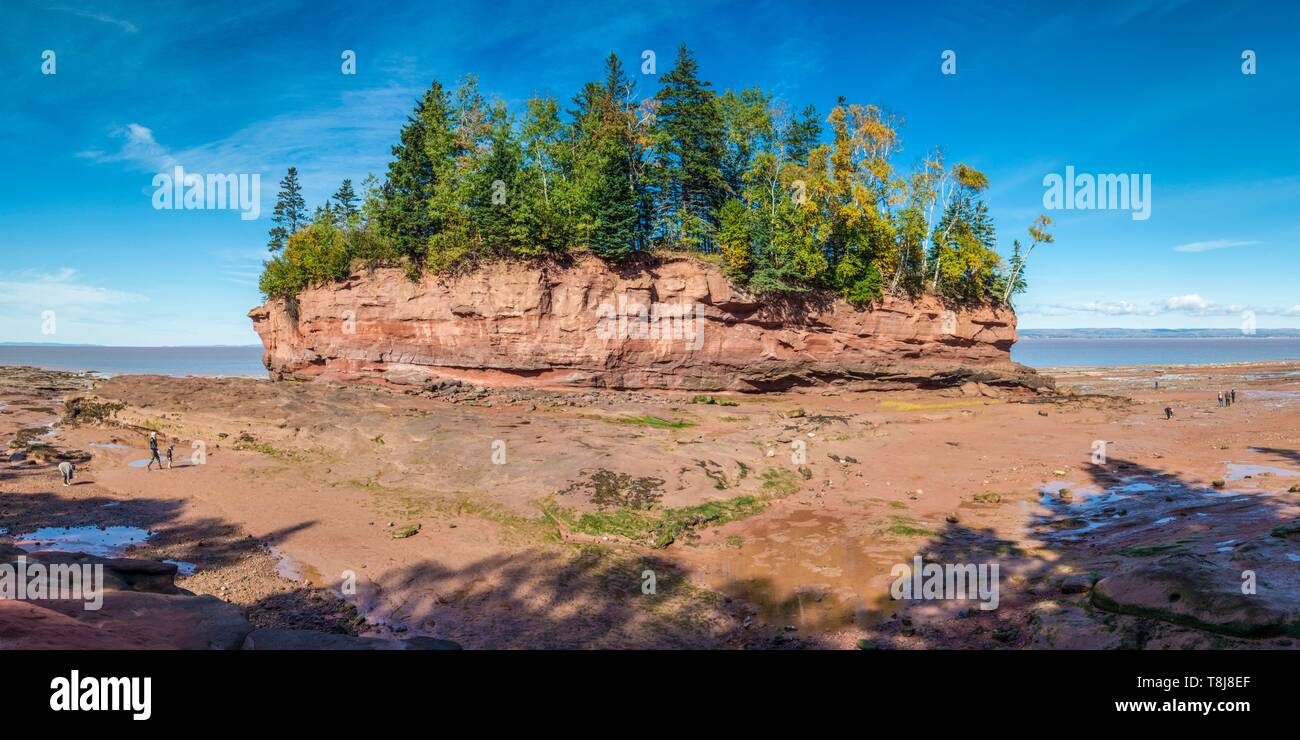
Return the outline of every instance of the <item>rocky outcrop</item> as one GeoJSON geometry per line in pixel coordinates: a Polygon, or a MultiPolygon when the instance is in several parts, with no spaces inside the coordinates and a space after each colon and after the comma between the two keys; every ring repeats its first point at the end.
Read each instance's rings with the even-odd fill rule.
{"type": "Polygon", "coordinates": [[[21,561],[26,566],[102,566],[103,580],[102,603],[98,609],[85,609],[88,598],[0,599],[0,649],[141,649],[238,650],[253,629],[240,608],[209,595],[196,595],[174,585],[176,565],[143,560],[102,558],[81,553],[29,552],[0,544],[0,562],[16,572],[21,561]]]}
{"type": "Polygon", "coordinates": [[[1284,635],[1300,636],[1300,605],[1293,590],[1283,587],[1295,579],[1294,569],[1277,565],[1286,562],[1280,551],[1265,559],[1267,582],[1263,580],[1255,593],[1243,593],[1242,569],[1214,563],[1198,555],[1183,553],[1140,564],[1096,582],[1091,594],[1092,605],[1107,611],[1157,619],[1179,625],[1236,637],[1254,638],[1284,635]]]}
{"type": "Polygon", "coordinates": [[[494,263],[460,276],[426,276],[414,281],[394,267],[359,272],[343,281],[307,289],[294,299],[273,299],[248,314],[265,347],[264,362],[274,379],[377,380],[409,386],[450,378],[490,385],[768,391],[837,380],[885,382],[909,386],[947,385],[970,381],[1040,387],[1051,382],[1010,361],[1009,351],[1016,338],[1014,312],[991,306],[950,312],[934,297],[915,300],[889,298],[867,311],[821,295],[786,301],[761,300],[734,288],[715,265],[697,258],[679,257],[636,268],[616,269],[590,256],[568,264],[494,263]]]}
{"type": "Polygon", "coordinates": [[[11,574],[40,568],[40,579],[48,585],[40,598],[17,599],[8,591],[0,601],[0,650],[22,649],[97,650],[118,649],[244,650],[460,650],[458,643],[420,635],[403,640],[363,637],[297,629],[254,629],[241,608],[211,595],[198,595],[175,585],[176,564],[128,558],[103,558],[82,553],[30,552],[0,542],[0,568],[11,574]],[[76,578],[80,594],[58,594],[59,598],[48,591],[56,581],[47,575],[54,567],[86,568],[101,568],[100,601],[96,608],[85,608],[95,602],[90,581],[76,578]]]}

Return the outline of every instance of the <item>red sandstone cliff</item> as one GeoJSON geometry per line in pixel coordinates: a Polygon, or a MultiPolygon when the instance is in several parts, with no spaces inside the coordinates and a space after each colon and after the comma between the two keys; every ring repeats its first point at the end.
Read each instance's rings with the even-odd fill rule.
{"type": "Polygon", "coordinates": [[[265,346],[264,361],[273,378],[367,380],[418,385],[435,379],[452,378],[494,385],[585,386],[589,387],[764,390],[843,379],[922,385],[948,384],[968,379],[1030,385],[1048,382],[1010,361],[1009,351],[1016,338],[1014,313],[1006,309],[981,308],[948,313],[933,297],[914,301],[889,298],[871,310],[858,310],[842,301],[763,302],[732,287],[717,267],[694,258],[668,258],[649,268],[614,269],[588,256],[569,266],[496,263],[462,276],[426,276],[415,283],[394,267],[358,273],[343,281],[307,290],[294,300],[274,299],[248,313],[265,346]]]}

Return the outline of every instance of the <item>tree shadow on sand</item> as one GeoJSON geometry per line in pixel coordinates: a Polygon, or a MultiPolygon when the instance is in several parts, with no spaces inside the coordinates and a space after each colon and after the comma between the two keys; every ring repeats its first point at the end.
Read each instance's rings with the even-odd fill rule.
{"type": "Polygon", "coordinates": [[[951,524],[916,550],[930,563],[998,563],[1001,571],[999,607],[983,612],[975,601],[907,601],[873,641],[881,647],[1086,648],[1288,648],[1300,622],[1272,619],[1280,612],[1295,620],[1300,612],[1300,590],[1295,563],[1282,556],[1288,545],[1284,533],[1295,529],[1297,508],[1282,491],[1233,492],[1130,460],[1112,458],[1106,463],[1086,466],[1086,485],[1053,483],[1043,487],[1036,500],[1015,502],[1047,511],[1029,515],[1025,543],[1008,542],[990,530],[951,524]],[[1239,587],[1247,570],[1258,580],[1256,594],[1243,594],[1239,587]]]}

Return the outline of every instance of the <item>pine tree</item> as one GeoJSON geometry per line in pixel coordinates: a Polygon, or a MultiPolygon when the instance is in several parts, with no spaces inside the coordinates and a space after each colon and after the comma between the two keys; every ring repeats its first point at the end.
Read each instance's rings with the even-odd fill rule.
{"type": "Polygon", "coordinates": [[[296,167],[290,167],[281,182],[272,218],[275,226],[271,227],[268,248],[273,252],[283,249],[289,237],[298,231],[307,221],[306,206],[298,179],[296,167]]]}
{"type": "Polygon", "coordinates": [[[624,153],[614,145],[607,145],[605,151],[598,154],[598,160],[593,191],[590,196],[590,214],[592,218],[590,244],[593,251],[603,258],[616,260],[628,257],[636,251],[640,217],[636,194],[632,189],[630,173],[624,153]]]}
{"type": "Polygon", "coordinates": [[[360,213],[357,206],[358,198],[353,188],[351,179],[344,179],[340,187],[333,197],[334,207],[340,219],[345,223],[350,223],[360,213]]]}
{"type": "Polygon", "coordinates": [[[606,59],[606,73],[603,81],[587,83],[575,98],[574,123],[571,140],[574,158],[576,228],[580,240],[588,244],[597,254],[610,259],[624,258],[636,251],[645,240],[644,195],[642,174],[644,141],[639,138],[637,111],[630,105],[634,89],[616,55],[612,54],[606,59]]]}
{"type": "Polygon", "coordinates": [[[389,164],[387,178],[381,190],[381,206],[378,219],[381,234],[390,240],[398,252],[416,266],[424,263],[431,237],[444,226],[446,215],[439,207],[449,187],[456,147],[452,126],[449,102],[443,87],[435,81],[419,102],[400,134],[400,143],[391,149],[395,159],[389,164]]]}
{"type": "Polygon", "coordinates": [[[817,144],[822,132],[822,124],[817,115],[815,106],[807,105],[802,112],[802,119],[792,119],[785,128],[783,140],[787,155],[793,162],[802,165],[808,165],[808,155],[817,144]]]}
{"type": "Polygon", "coordinates": [[[512,246],[512,226],[519,196],[518,176],[522,155],[512,127],[508,111],[501,104],[493,110],[490,120],[491,130],[488,153],[469,183],[467,196],[470,218],[482,245],[501,254],[512,246]]]}
{"type": "Polygon", "coordinates": [[[726,183],[722,173],[725,131],[721,108],[709,82],[698,79],[698,63],[684,44],[679,49],[674,68],[661,77],[658,113],[660,132],[661,157],[665,160],[661,197],[660,214],[668,217],[667,229],[684,245],[690,246],[706,239],[718,222],[718,211],[726,195],[726,183]]]}

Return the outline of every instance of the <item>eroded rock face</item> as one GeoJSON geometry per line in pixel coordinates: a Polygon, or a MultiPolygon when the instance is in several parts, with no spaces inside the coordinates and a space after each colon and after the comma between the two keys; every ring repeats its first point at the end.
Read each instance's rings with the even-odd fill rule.
{"type": "Polygon", "coordinates": [[[1009,351],[1016,338],[1014,313],[986,307],[949,313],[936,299],[888,299],[872,310],[858,310],[843,301],[764,302],[735,289],[717,267],[693,258],[670,258],[647,268],[613,269],[594,257],[584,257],[567,266],[496,262],[461,277],[426,276],[413,282],[399,269],[381,268],[305,291],[294,300],[274,299],[249,313],[265,347],[264,362],[274,379],[378,380],[414,386],[441,379],[457,379],[492,385],[520,385],[757,391],[820,383],[836,379],[886,381],[907,385],[939,385],[972,380],[1039,387],[1051,382],[1010,361],[1009,351]]]}

